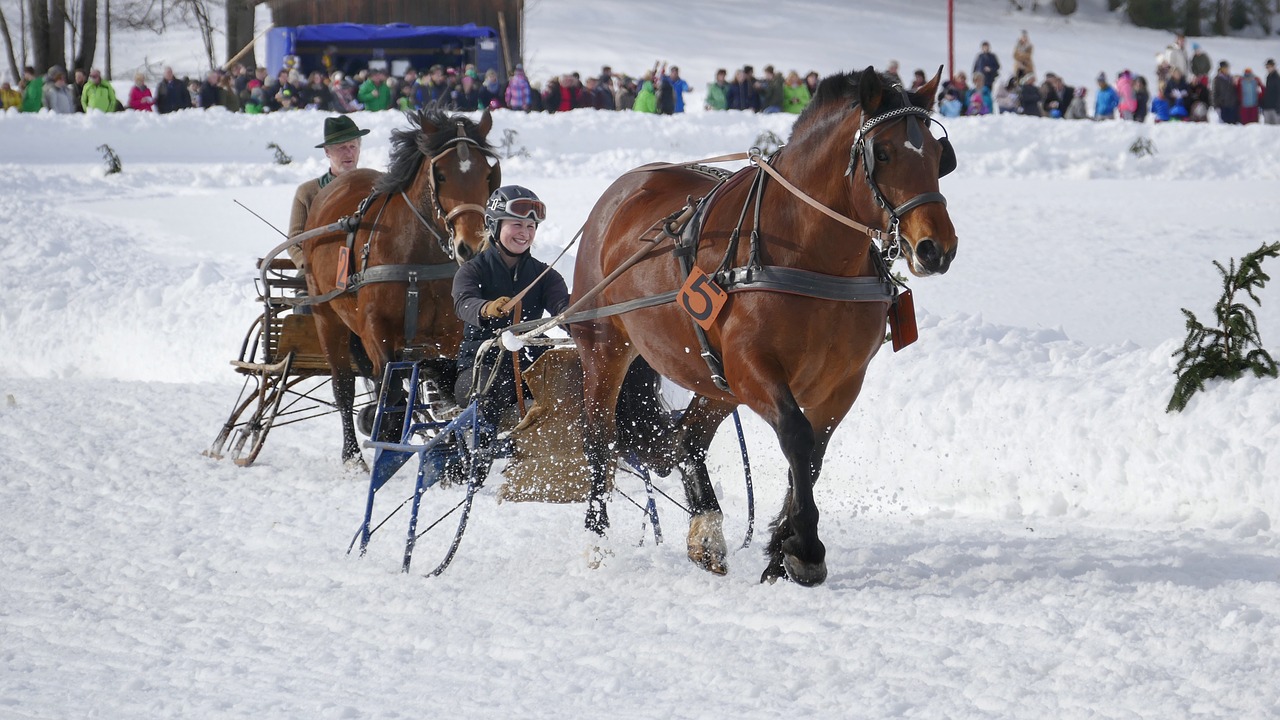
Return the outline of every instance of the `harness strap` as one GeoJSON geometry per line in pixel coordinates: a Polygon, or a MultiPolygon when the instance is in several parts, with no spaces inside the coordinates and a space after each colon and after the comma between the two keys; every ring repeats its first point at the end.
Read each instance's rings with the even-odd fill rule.
{"type": "Polygon", "coordinates": [[[322,295],[299,300],[295,305],[305,306],[323,303],[343,294],[356,291],[365,285],[386,282],[400,282],[421,283],[453,278],[459,268],[455,262],[426,265],[384,265],[374,266],[352,274],[345,289],[335,289],[322,295]]]}
{"type": "Polygon", "coordinates": [[[405,347],[413,346],[416,339],[419,310],[419,280],[417,272],[408,272],[406,291],[405,309],[403,330],[405,347]]]}
{"type": "MultiPolygon", "coordinates": [[[[896,290],[891,281],[874,277],[853,277],[835,276],[782,266],[741,267],[716,274],[715,279],[729,293],[757,291],[768,291],[841,302],[891,302],[896,295],[896,290]]],[[[553,327],[601,319],[674,302],[677,298],[678,290],[657,294],[569,314],[564,313],[552,318],[531,320],[509,326],[506,330],[514,334],[527,333],[533,329],[538,336],[553,327]]]]}
{"type": "Polygon", "coordinates": [[[912,209],[921,205],[935,202],[940,203],[945,207],[947,203],[944,195],[939,192],[932,192],[928,193],[923,193],[903,203],[902,205],[892,208],[891,213],[896,216],[901,216],[912,209]]]}

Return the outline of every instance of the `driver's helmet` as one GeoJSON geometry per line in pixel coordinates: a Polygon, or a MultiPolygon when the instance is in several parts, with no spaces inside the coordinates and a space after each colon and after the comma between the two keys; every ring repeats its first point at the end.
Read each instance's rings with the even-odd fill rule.
{"type": "Polygon", "coordinates": [[[539,224],[546,218],[546,206],[532,191],[522,186],[514,185],[507,185],[499,188],[492,193],[486,204],[485,211],[485,227],[491,237],[496,239],[499,234],[500,222],[505,219],[530,219],[539,224]]]}

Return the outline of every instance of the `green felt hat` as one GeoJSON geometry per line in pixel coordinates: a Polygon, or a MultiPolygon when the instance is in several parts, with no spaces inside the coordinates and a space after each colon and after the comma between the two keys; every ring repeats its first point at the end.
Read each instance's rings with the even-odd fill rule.
{"type": "Polygon", "coordinates": [[[314,147],[321,148],[330,145],[339,144],[353,140],[368,134],[370,130],[360,130],[348,116],[338,116],[326,118],[324,125],[324,141],[314,147]]]}

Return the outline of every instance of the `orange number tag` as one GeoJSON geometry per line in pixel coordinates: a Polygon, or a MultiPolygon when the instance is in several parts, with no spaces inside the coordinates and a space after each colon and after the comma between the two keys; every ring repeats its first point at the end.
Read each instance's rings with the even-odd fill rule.
{"type": "Polygon", "coordinates": [[[888,316],[890,327],[893,350],[897,352],[918,340],[918,334],[911,290],[906,289],[897,295],[894,301],[889,307],[888,316]]]}
{"type": "Polygon", "coordinates": [[[337,268],[337,276],[335,280],[335,287],[340,290],[345,290],[348,282],[349,264],[349,249],[344,246],[339,248],[337,268]]]}
{"type": "Polygon", "coordinates": [[[728,295],[704,272],[694,265],[677,298],[682,308],[705,330],[711,327],[727,299],[728,295]]]}

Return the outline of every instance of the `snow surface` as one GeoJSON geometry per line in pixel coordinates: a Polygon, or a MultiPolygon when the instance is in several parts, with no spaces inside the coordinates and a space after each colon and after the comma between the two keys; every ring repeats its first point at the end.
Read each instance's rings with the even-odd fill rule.
{"type": "MultiPolygon", "coordinates": [[[[876,358],[860,401],[835,436],[817,493],[831,577],[818,589],[758,584],[763,536],[786,486],[780,450],[761,420],[746,416],[759,515],[752,547],[730,552],[728,577],[712,577],[685,561],[681,511],[662,501],[665,544],[655,546],[639,511],[615,496],[609,562],[592,571],[580,506],[495,503],[497,476],[478,499],[457,560],[439,579],[422,575],[443,553],[447,529],[420,542],[414,574],[400,574],[404,515],[389,523],[362,560],[344,554],[362,512],[367,480],[340,467],[337,423],[331,418],[274,429],[257,464],[246,470],[202,457],[240,386],[228,363],[255,314],[252,262],[279,238],[233,200],[284,227],[294,186],[323,171],[317,114],[251,117],[216,112],[164,116],[0,116],[0,685],[0,718],[273,717],[287,718],[590,717],[1265,718],[1280,715],[1280,543],[1280,385],[1268,379],[1213,385],[1180,415],[1165,414],[1185,307],[1207,320],[1221,287],[1211,266],[1274,241],[1280,150],[1276,128],[1075,123],[1003,117],[948,122],[961,165],[941,183],[962,242],[949,275],[913,281],[922,338],[905,351],[876,358]],[[107,143],[121,155],[125,172],[107,177],[96,146],[107,143]],[[1138,160],[1127,147],[1148,136],[1159,152],[1138,160]],[[278,142],[296,161],[275,166],[267,142],[278,142]]],[[[666,54],[698,81],[719,63],[841,70],[898,57],[906,68],[944,62],[936,3],[796,3],[779,12],[762,3],[566,3],[530,3],[531,67],[580,67],[583,56],[634,69],[666,54]],[[758,58],[758,46],[782,28],[808,33],[758,58]],[[670,47],[652,47],[659,26],[670,47]]],[[[504,159],[504,179],[534,187],[552,209],[534,251],[549,260],[569,241],[604,185],[629,168],[653,160],[686,160],[746,149],[766,130],[786,137],[790,119],[729,113],[662,118],[580,111],[550,116],[498,113],[493,138],[510,129],[529,156],[504,159]]],[[[1011,12],[992,0],[958,22],[963,47],[1030,29],[1042,57],[1084,73],[1144,62],[1167,38],[1120,25],[1091,3],[1072,21],[1011,12]]],[[[710,455],[732,548],[746,532],[746,498],[734,436],[726,426],[710,455]]],[[[405,122],[391,113],[366,116],[365,166],[385,166],[389,131],[405,122]]],[[[1264,343],[1280,340],[1279,298],[1268,287],[1259,312],[1264,343]]],[[[1274,40],[1207,41],[1259,58],[1277,53],[1274,40]]],[[[423,516],[429,521],[459,501],[460,490],[430,490],[423,516]]],[[[388,486],[395,503],[410,493],[407,472],[388,486]]],[[[638,481],[621,479],[623,491],[642,496],[638,481]]]]}

